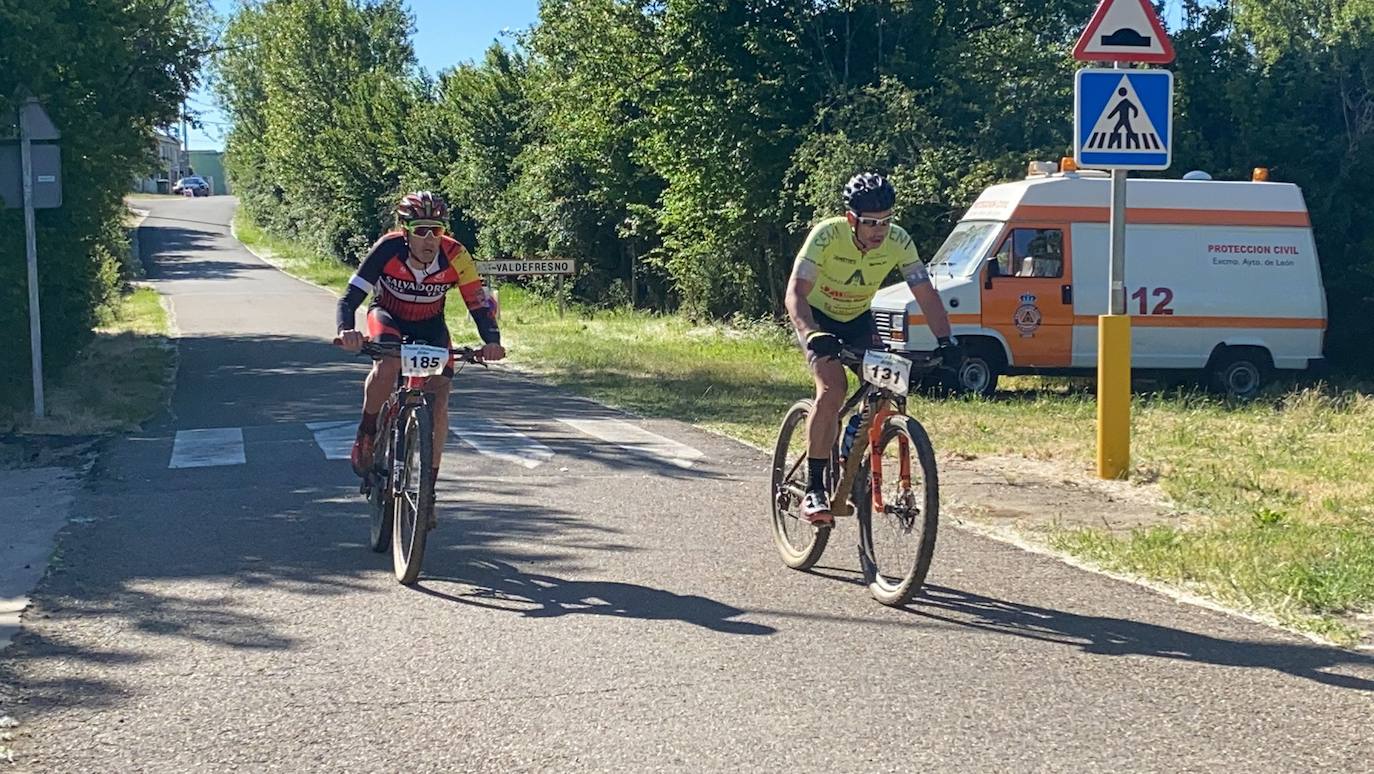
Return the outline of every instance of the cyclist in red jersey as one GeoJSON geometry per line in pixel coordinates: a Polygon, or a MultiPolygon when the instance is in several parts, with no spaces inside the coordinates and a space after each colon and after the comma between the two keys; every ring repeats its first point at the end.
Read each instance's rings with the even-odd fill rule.
{"type": "MultiPolygon", "coordinates": [[[[399,230],[382,235],[361,263],[337,309],[337,328],[342,349],[358,353],[365,339],[354,327],[355,312],[369,294],[373,298],[366,315],[368,339],[400,343],[403,337],[442,347],[452,346],[444,315],[446,293],[457,286],[484,343],[480,356],[487,361],[501,360],[505,355],[491,299],[479,279],[473,259],[461,243],[445,234],[448,210],[443,199],[427,190],[405,195],[395,208],[399,230]]],[[[351,456],[354,471],[362,477],[370,466],[378,414],[396,384],[400,368],[398,356],[375,361],[365,383],[362,415],[351,456]]],[[[453,371],[452,357],[442,375],[431,377],[425,389],[434,396],[434,425],[433,464],[436,478],[448,429],[448,399],[453,371]]]]}

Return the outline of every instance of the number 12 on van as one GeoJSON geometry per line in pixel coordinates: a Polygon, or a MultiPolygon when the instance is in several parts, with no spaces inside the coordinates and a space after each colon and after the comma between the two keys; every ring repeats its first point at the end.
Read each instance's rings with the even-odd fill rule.
{"type": "Polygon", "coordinates": [[[1174,315],[1174,310],[1171,306],[1174,296],[1173,290],[1166,287],[1149,288],[1141,287],[1131,295],[1131,299],[1139,301],[1139,315],[1174,315]],[[1151,295],[1158,300],[1152,310],[1148,306],[1148,299],[1151,295]]]}

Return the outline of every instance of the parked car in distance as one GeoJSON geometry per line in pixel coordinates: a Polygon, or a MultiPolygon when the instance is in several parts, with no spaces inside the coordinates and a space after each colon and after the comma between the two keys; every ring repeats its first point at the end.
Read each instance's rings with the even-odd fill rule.
{"type": "Polygon", "coordinates": [[[206,180],[198,176],[190,176],[179,179],[172,189],[172,193],[178,195],[184,195],[184,191],[188,189],[191,190],[194,196],[209,196],[211,193],[210,185],[206,180]]]}

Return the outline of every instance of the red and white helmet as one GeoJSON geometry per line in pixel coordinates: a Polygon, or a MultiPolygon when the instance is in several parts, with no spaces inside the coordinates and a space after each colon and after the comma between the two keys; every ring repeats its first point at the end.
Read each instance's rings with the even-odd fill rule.
{"type": "Polygon", "coordinates": [[[396,215],[398,223],[403,224],[419,220],[437,221],[443,223],[447,222],[449,213],[447,205],[441,196],[430,191],[419,191],[405,195],[396,206],[396,215]]]}

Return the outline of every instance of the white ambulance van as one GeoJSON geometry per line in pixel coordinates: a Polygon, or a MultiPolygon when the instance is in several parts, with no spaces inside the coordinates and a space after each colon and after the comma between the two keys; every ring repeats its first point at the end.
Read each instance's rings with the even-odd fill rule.
{"type": "MultiPolygon", "coordinates": [[[[1135,372],[1193,372],[1233,397],[1253,397],[1276,369],[1304,370],[1320,362],[1327,320],[1325,296],[1309,217],[1300,189],[1287,183],[1215,181],[1193,172],[1184,180],[1129,179],[1125,277],[1128,313],[1132,316],[1132,365],[1135,372]]],[[[956,378],[962,391],[991,395],[1001,374],[1092,375],[1097,365],[1097,318],[1108,310],[1110,178],[1105,172],[1059,172],[1052,162],[1033,162],[1027,179],[985,189],[954,229],[927,267],[968,355],[956,378]]],[[[934,350],[935,340],[908,289],[901,283],[880,290],[872,305],[881,335],[894,350],[934,350]]]]}

